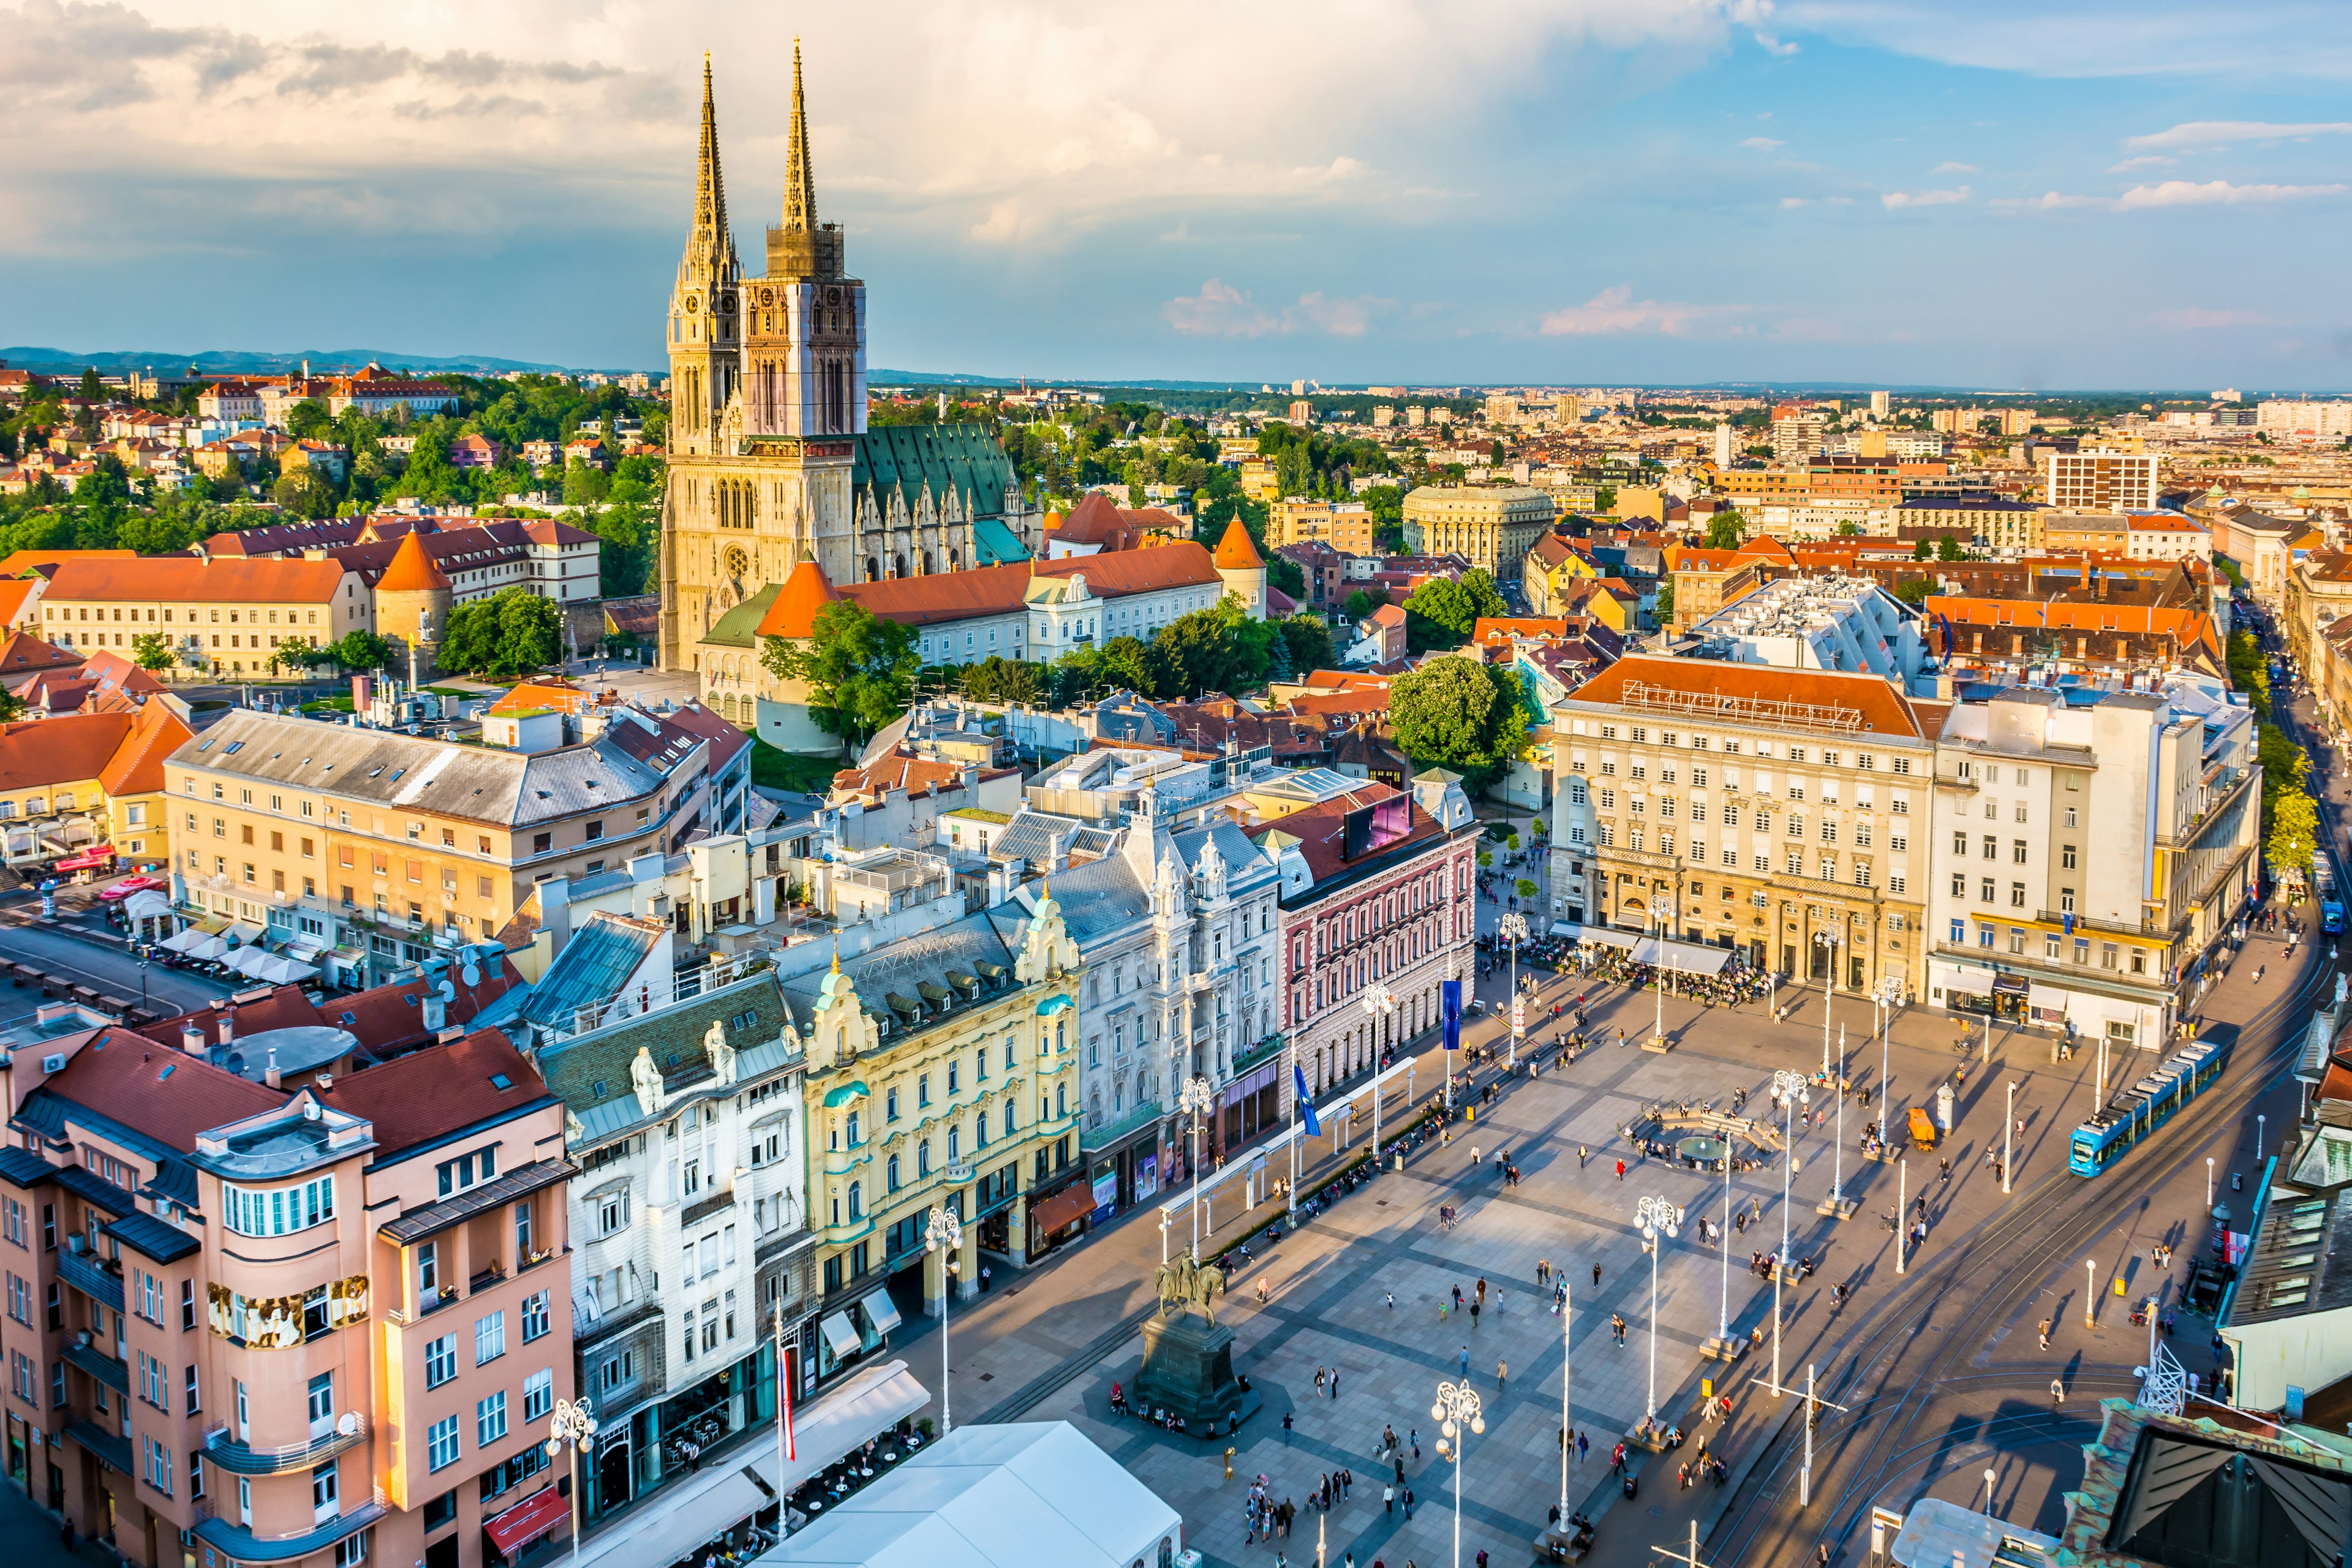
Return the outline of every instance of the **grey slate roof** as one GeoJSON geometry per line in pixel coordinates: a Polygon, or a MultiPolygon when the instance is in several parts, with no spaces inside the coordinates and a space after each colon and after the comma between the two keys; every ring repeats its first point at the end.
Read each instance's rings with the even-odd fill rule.
{"type": "Polygon", "coordinates": [[[643,799],[658,792],[662,775],[604,740],[529,755],[297,717],[236,710],[174,752],[168,762],[290,787],[509,826],[521,826],[643,799]]]}
{"type": "Polygon", "coordinates": [[[1053,835],[1061,834],[1066,854],[1098,858],[1110,854],[1118,843],[1118,830],[1090,825],[1078,818],[1024,808],[1018,811],[996,840],[991,855],[995,858],[1023,858],[1034,865],[1045,865],[1051,856],[1053,835]]]}
{"type": "MultiPolygon", "coordinates": [[[[1051,892],[1063,915],[1066,930],[1084,953],[1096,943],[1150,916],[1150,889],[1138,879],[1124,856],[1113,856],[1057,874],[1051,879],[1051,892]]],[[[1000,918],[1009,913],[1016,915],[1006,939],[1016,951],[1024,935],[1028,918],[1019,915],[1016,906],[1007,904],[996,911],[1000,918]]]]}
{"type": "Polygon", "coordinates": [[[562,1100],[586,1130],[587,1142],[599,1142],[647,1121],[635,1095],[629,1068],[640,1047],[647,1047],[670,1093],[684,1093],[716,1081],[702,1044],[713,1020],[725,1021],[727,1042],[739,1051],[738,1081],[771,1073],[789,1063],[781,1037],[789,1016],[773,972],[764,969],[739,982],[654,1013],[634,1016],[542,1047],[536,1062],[550,1090],[562,1100]]]}
{"type": "MultiPolygon", "coordinates": [[[[885,1047],[971,1004],[975,984],[980,1003],[989,1002],[1018,987],[1011,973],[1025,919],[1016,906],[1008,903],[840,962],[866,1013],[884,1024],[882,1042],[885,1047]]],[[[827,973],[818,969],[785,982],[785,994],[800,1017],[814,1017],[827,973]]]]}

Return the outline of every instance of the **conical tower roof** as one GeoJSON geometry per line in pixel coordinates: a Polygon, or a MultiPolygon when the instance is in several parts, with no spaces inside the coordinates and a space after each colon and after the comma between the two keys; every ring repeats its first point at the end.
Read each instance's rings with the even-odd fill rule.
{"type": "Polygon", "coordinates": [[[813,168],[809,149],[800,41],[794,38],[792,100],[788,138],[788,164],[783,191],[782,226],[787,230],[813,230],[816,226],[813,168]]]}
{"type": "Polygon", "coordinates": [[[804,640],[813,637],[814,617],[838,596],[826,575],[814,560],[804,560],[794,566],[759,628],[760,636],[804,640]]]}
{"type": "Polygon", "coordinates": [[[700,121],[694,217],[680,269],[680,286],[730,281],[740,273],[727,212],[716,119],[711,65],[706,53],[704,89],[700,121]]]}
{"type": "Polygon", "coordinates": [[[375,585],[376,593],[399,592],[452,591],[452,584],[422,542],[423,534],[413,531],[404,537],[383,574],[375,585]]]}
{"type": "Polygon", "coordinates": [[[1262,568],[1265,563],[1237,514],[1230,522],[1213,555],[1213,565],[1222,570],[1246,570],[1262,568]]]}

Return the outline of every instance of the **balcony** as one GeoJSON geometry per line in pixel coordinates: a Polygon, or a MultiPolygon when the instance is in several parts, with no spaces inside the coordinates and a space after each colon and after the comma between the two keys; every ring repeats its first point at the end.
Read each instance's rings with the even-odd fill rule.
{"type": "Polygon", "coordinates": [[[66,1346],[61,1353],[64,1360],[127,1397],[129,1387],[128,1367],[124,1361],[105,1353],[91,1344],[75,1342],[66,1346]]]}
{"type": "Polygon", "coordinates": [[[1277,1033],[1266,1037],[1235,1054],[1231,1066],[1231,1076],[1237,1078],[1253,1069],[1281,1051],[1286,1043],[1283,1036],[1277,1033]]]}
{"type": "Polygon", "coordinates": [[[1139,1105],[1106,1126],[1083,1132],[1081,1136],[1082,1150],[1092,1151],[1110,1147],[1146,1126],[1157,1122],[1163,1115],[1162,1108],[1155,1102],[1139,1105]]]}
{"type": "Polygon", "coordinates": [[[2040,923],[2063,931],[2067,921],[2071,919],[2074,934],[2117,934],[2136,937],[2164,934],[2167,929],[2160,921],[2145,917],[2137,923],[2094,919],[2078,913],[2069,914],[2038,910],[2035,918],[2040,923]]]}
{"type": "Polygon", "coordinates": [[[268,1563],[290,1562],[328,1549],[385,1518],[390,1510],[379,1497],[298,1535],[267,1538],[216,1516],[205,1516],[196,1523],[194,1533],[216,1551],[241,1563],[268,1563]]]}
{"type": "Polygon", "coordinates": [[[311,1468],[367,1441],[369,1428],[366,1415],[352,1412],[352,1430],[347,1433],[334,1430],[303,1443],[274,1446],[258,1446],[235,1440],[225,1427],[205,1436],[205,1457],[207,1462],[236,1475],[266,1476],[311,1468]]]}
{"type": "Polygon", "coordinates": [[[61,1281],[120,1314],[125,1310],[125,1292],[119,1262],[110,1267],[84,1252],[62,1250],[56,1254],[57,1273],[61,1281]]]}

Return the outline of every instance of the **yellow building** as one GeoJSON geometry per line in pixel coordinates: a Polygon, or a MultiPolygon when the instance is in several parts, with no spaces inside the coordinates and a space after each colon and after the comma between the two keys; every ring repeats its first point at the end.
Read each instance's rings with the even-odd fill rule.
{"type": "Polygon", "coordinates": [[[826,1318],[887,1317],[886,1282],[898,1274],[920,1269],[926,1306],[937,1311],[946,1300],[944,1253],[926,1251],[927,1215],[937,1205],[960,1216],[959,1295],[975,1290],[980,1247],[1024,1262],[1036,1260],[1074,1232],[1096,1206],[1080,1152],[1076,990],[1080,955],[1049,892],[1030,910],[1010,902],[784,983],[796,1016],[805,1020],[809,1205],[826,1318]]]}
{"type": "Polygon", "coordinates": [[[1260,457],[1243,460],[1239,469],[1240,485],[1245,499],[1270,504],[1281,500],[1281,485],[1272,462],[1260,457]]]}
{"type": "Polygon", "coordinates": [[[1594,563],[1559,535],[1548,532],[1536,541],[1521,559],[1520,576],[1530,615],[1549,616],[1566,613],[1559,607],[1574,592],[1573,584],[1596,580],[1600,574],[1594,563]]]}
{"type": "Polygon", "coordinates": [[[292,642],[320,647],[374,625],[373,596],[359,574],[332,561],[178,557],[68,559],[59,565],[42,597],[39,630],[44,640],[79,651],[104,648],[130,657],[140,636],[161,634],[180,662],[170,673],[258,674],[271,668],[274,650],[292,642]]]}
{"type": "Polygon", "coordinates": [[[1420,486],[1409,493],[1403,500],[1402,520],[1408,552],[1421,555],[1458,554],[1498,578],[1519,574],[1529,549],[1549,531],[1556,514],[1550,500],[1540,491],[1526,486],[1420,486]]]}
{"type": "Polygon", "coordinates": [[[41,865],[106,843],[125,859],[163,861],[169,858],[164,760],[193,736],[173,700],[158,696],[138,709],[68,715],[0,726],[0,829],[5,829],[5,860],[12,867],[41,865]]]}

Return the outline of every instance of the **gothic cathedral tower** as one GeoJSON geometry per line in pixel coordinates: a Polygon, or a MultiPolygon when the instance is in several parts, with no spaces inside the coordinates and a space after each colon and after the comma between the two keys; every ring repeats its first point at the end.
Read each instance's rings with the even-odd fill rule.
{"type": "Polygon", "coordinates": [[[727,612],[812,559],[835,582],[858,582],[877,574],[861,558],[852,498],[852,474],[866,421],[866,298],[863,281],[845,276],[843,231],[816,218],[800,51],[796,41],[782,222],[767,231],[767,274],[745,279],[728,226],[708,59],[694,219],[671,301],[669,325],[672,409],[661,544],[661,665],[668,670],[696,669],[698,646],[727,612]]]}

